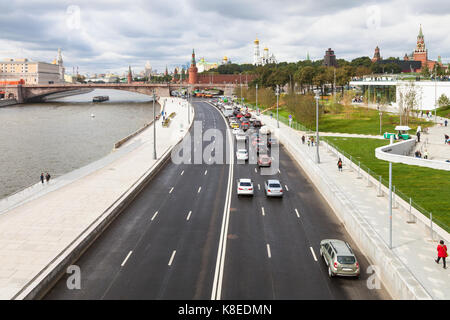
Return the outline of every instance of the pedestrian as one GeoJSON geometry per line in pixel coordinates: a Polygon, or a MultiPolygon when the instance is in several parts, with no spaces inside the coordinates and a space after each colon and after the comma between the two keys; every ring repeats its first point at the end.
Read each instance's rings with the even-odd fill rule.
{"type": "Polygon", "coordinates": [[[444,240],[440,240],[440,244],[437,246],[438,258],[434,261],[439,264],[440,259],[442,258],[443,262],[443,268],[446,269],[446,257],[448,257],[447,248],[444,244],[444,240]]]}
{"type": "Polygon", "coordinates": [[[307,143],[308,145],[308,147],[310,147],[311,140],[309,138],[307,143]]]}
{"type": "Polygon", "coordinates": [[[311,137],[311,145],[313,148],[314,144],[314,137],[311,137]]]}
{"type": "Polygon", "coordinates": [[[305,144],[305,136],[303,135],[301,139],[302,140],[302,144],[305,144]]]}
{"type": "Polygon", "coordinates": [[[42,172],[40,178],[42,185],[44,182],[44,175],[42,172]]]}
{"type": "Polygon", "coordinates": [[[448,124],[448,120],[446,118],[444,122],[445,126],[446,128],[448,124]]]}
{"type": "Polygon", "coordinates": [[[418,143],[419,141],[420,143],[420,131],[417,131],[416,135],[417,134],[418,143]]]}
{"type": "Polygon", "coordinates": [[[340,157],[337,163],[338,169],[340,172],[342,172],[342,161],[340,157]]]}
{"type": "Polygon", "coordinates": [[[45,176],[46,181],[48,184],[51,177],[49,173],[47,172],[45,176]]]}
{"type": "Polygon", "coordinates": [[[424,155],[424,159],[428,159],[428,152],[429,151],[425,150],[424,155]]]}
{"type": "Polygon", "coordinates": [[[271,111],[270,116],[272,120],[273,117],[273,113],[271,111]]]}
{"type": "Polygon", "coordinates": [[[445,137],[444,144],[447,144],[449,139],[449,136],[446,134],[444,134],[444,139],[445,137]]]}

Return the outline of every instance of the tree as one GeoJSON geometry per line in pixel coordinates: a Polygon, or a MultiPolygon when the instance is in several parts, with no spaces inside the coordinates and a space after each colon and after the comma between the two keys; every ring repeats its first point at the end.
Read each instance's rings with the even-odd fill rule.
{"type": "Polygon", "coordinates": [[[442,108],[443,107],[449,106],[450,104],[450,99],[444,94],[443,94],[439,97],[438,102],[438,106],[442,108]]]}
{"type": "Polygon", "coordinates": [[[431,76],[430,75],[430,72],[428,66],[428,65],[426,62],[425,64],[422,68],[421,72],[422,76],[427,77],[431,76]]]}
{"type": "Polygon", "coordinates": [[[373,64],[370,58],[366,56],[367,57],[361,57],[353,59],[350,63],[351,66],[356,67],[363,67],[370,68],[372,65],[373,64]]]}
{"type": "Polygon", "coordinates": [[[418,103],[419,105],[418,96],[418,91],[421,89],[415,87],[414,82],[410,82],[406,85],[402,86],[399,90],[399,100],[398,104],[400,109],[400,124],[407,125],[409,124],[409,116],[411,111],[418,109],[418,103]]]}
{"type": "MultiPolygon", "coordinates": [[[[284,99],[287,108],[294,116],[299,122],[303,123],[306,127],[311,128],[315,127],[316,115],[316,104],[315,100],[314,95],[310,94],[304,95],[300,95],[292,93],[285,96],[284,99]]],[[[319,122],[323,112],[323,106],[319,106],[319,122]]]]}

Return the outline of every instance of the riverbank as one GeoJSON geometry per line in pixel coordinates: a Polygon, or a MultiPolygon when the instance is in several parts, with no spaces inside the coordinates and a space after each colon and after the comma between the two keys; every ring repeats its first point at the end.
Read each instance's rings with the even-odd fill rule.
{"type": "Polygon", "coordinates": [[[13,99],[8,99],[4,100],[0,100],[0,107],[5,107],[13,105],[18,104],[17,100],[13,99]]]}
{"type": "MultiPolygon", "coordinates": [[[[0,266],[0,299],[20,299],[37,292],[33,290],[46,283],[53,275],[53,270],[68,262],[72,262],[76,257],[71,253],[80,249],[93,234],[97,234],[111,218],[120,212],[123,202],[133,196],[134,192],[152,171],[158,168],[157,164],[170,154],[170,150],[188,131],[186,106],[178,104],[175,98],[176,102],[166,102],[166,112],[177,114],[168,128],[162,128],[160,120],[156,122],[158,140],[156,145],[158,160],[153,160],[153,125],[126,143],[117,151],[98,161],[98,170],[82,168],[79,173],[83,176],[67,178],[63,176],[60,180],[68,180],[66,184],[57,188],[44,192],[31,200],[20,204],[14,208],[0,215],[0,250],[0,260],[4,262],[0,266]]],[[[41,187],[48,188],[60,182],[51,180],[50,184],[41,187]]]]}

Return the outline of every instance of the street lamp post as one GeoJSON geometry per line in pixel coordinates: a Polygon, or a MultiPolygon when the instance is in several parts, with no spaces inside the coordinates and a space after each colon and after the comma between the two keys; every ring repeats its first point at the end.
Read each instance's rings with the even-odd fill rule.
{"type": "Polygon", "coordinates": [[[257,97],[258,99],[258,84],[256,84],[256,109],[258,116],[259,114],[258,101],[257,97]]]}
{"type": "Polygon", "coordinates": [[[280,88],[279,90],[279,85],[277,85],[276,89],[277,105],[277,128],[279,128],[279,111],[278,113],[279,109],[278,111],[279,101],[279,94],[280,88]]]}
{"type": "Polygon", "coordinates": [[[319,125],[319,97],[318,92],[315,97],[316,101],[316,161],[318,165],[320,163],[319,148],[319,129],[318,131],[319,125]]]}
{"type": "Polygon", "coordinates": [[[436,83],[437,85],[436,79],[437,81],[437,75],[435,70],[435,80],[434,78],[435,82],[434,80],[435,86],[435,111],[434,109],[435,113],[435,123],[437,123],[437,116],[436,112],[437,108],[437,87],[436,83]]]}
{"type": "Polygon", "coordinates": [[[188,95],[188,100],[187,102],[188,106],[187,111],[188,109],[188,125],[190,122],[190,109],[191,93],[192,88],[189,84],[188,95]]]}
{"type": "Polygon", "coordinates": [[[155,101],[156,97],[155,95],[155,91],[153,88],[153,123],[154,133],[153,146],[154,144],[153,153],[153,159],[155,160],[157,159],[156,148],[156,123],[155,106],[155,101]]]}
{"type": "Polygon", "coordinates": [[[392,162],[389,162],[389,246],[391,250],[392,248],[392,162]]]}

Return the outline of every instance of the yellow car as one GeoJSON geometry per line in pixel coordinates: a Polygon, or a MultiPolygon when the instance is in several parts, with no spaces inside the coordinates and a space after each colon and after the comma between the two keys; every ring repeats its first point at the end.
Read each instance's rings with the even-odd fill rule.
{"type": "Polygon", "coordinates": [[[231,123],[230,127],[231,125],[231,128],[239,128],[239,124],[237,123],[231,123]]]}

